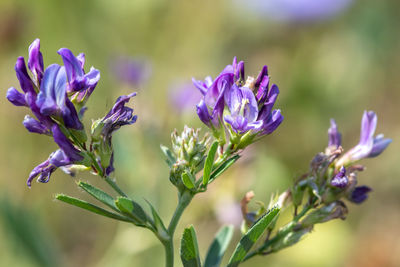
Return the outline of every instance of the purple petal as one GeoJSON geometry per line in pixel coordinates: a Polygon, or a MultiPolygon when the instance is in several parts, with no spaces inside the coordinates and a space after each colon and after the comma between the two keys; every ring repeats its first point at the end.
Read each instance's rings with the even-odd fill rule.
{"type": "Polygon", "coordinates": [[[375,157],[381,154],[393,140],[386,138],[385,139],[383,134],[380,134],[376,136],[373,141],[373,145],[372,149],[368,155],[367,157],[375,157]]]}
{"type": "Polygon", "coordinates": [[[29,92],[37,94],[36,93],[34,89],[33,84],[33,83],[27,72],[27,71],[24,58],[23,57],[19,57],[16,62],[15,69],[17,77],[20,83],[21,88],[25,93],[29,92]]]}
{"type": "MultiPolygon", "coordinates": [[[[58,50],[58,54],[61,55],[66,70],[67,76],[69,83],[73,83],[79,80],[81,80],[84,75],[84,72],[82,66],[82,56],[81,56],[79,61],[68,48],[62,48],[58,50]]],[[[72,90],[75,91],[77,90],[72,90]]]]}
{"type": "Polygon", "coordinates": [[[211,120],[212,118],[209,113],[208,108],[204,101],[202,99],[199,104],[196,106],[196,110],[199,117],[201,121],[209,127],[213,127],[212,126],[211,120]]]}
{"type": "Polygon", "coordinates": [[[82,123],[81,122],[77,112],[72,102],[67,98],[65,100],[65,108],[64,106],[61,112],[65,126],[68,128],[76,129],[77,130],[81,130],[84,128],[82,123]]]}
{"type": "Polygon", "coordinates": [[[43,57],[41,52],[40,51],[40,41],[41,40],[37,39],[29,46],[29,53],[28,66],[29,68],[33,74],[37,82],[38,87],[39,86],[43,77],[44,68],[43,61],[43,57]]]}
{"type": "Polygon", "coordinates": [[[368,197],[368,193],[372,191],[372,190],[370,187],[366,186],[357,186],[351,194],[349,199],[353,202],[357,204],[359,204],[365,201],[368,197]]]}
{"type": "Polygon", "coordinates": [[[83,157],[80,153],[73,145],[70,140],[66,137],[57,124],[54,124],[51,130],[52,130],[54,140],[60,148],[70,160],[72,162],[77,162],[82,161],[83,157]]]}
{"type": "Polygon", "coordinates": [[[50,130],[43,124],[35,119],[28,115],[26,115],[24,119],[23,124],[28,131],[34,133],[45,134],[49,135],[50,134],[50,130]]]}
{"type": "Polygon", "coordinates": [[[257,77],[255,84],[256,89],[258,87],[259,87],[264,78],[264,76],[268,76],[268,68],[265,64],[257,77]]]}
{"type": "Polygon", "coordinates": [[[40,112],[44,115],[59,115],[61,111],[66,108],[65,104],[66,94],[66,76],[64,67],[62,67],[56,64],[51,64],[45,71],[39,94],[36,101],[37,106],[40,108],[40,112]]]}
{"type": "Polygon", "coordinates": [[[376,114],[372,111],[365,111],[363,115],[361,127],[360,141],[359,144],[361,145],[365,145],[367,146],[372,145],[373,141],[373,136],[376,128],[377,122],[377,118],[376,114]]]}
{"type": "Polygon", "coordinates": [[[347,176],[346,175],[346,169],[342,166],[339,172],[332,178],[331,183],[332,186],[340,188],[345,188],[347,185],[349,181],[347,176]]]}
{"type": "Polygon", "coordinates": [[[85,59],[85,54],[83,53],[81,53],[77,55],[76,58],[79,62],[82,69],[84,69],[85,59]]]}
{"type": "Polygon", "coordinates": [[[8,89],[6,96],[9,101],[16,106],[28,106],[25,99],[25,94],[22,93],[13,87],[12,87],[8,89]]]}
{"type": "Polygon", "coordinates": [[[49,159],[46,160],[34,168],[31,172],[28,178],[27,183],[27,185],[30,189],[32,180],[41,173],[43,174],[41,176],[49,178],[51,173],[51,169],[47,168],[50,167],[49,159]]]}
{"type": "Polygon", "coordinates": [[[269,76],[264,76],[259,86],[259,88],[257,92],[257,100],[262,103],[263,101],[264,103],[263,98],[264,100],[266,96],[267,98],[269,83],[269,76]]]}
{"type": "Polygon", "coordinates": [[[278,110],[273,110],[271,115],[269,119],[264,121],[263,130],[262,134],[270,134],[278,128],[278,127],[282,122],[284,118],[281,114],[281,112],[278,108],[278,110]]]}
{"type": "Polygon", "coordinates": [[[339,147],[341,144],[341,133],[338,131],[336,123],[334,119],[331,119],[330,122],[331,125],[329,129],[328,130],[328,138],[329,136],[328,146],[332,146],[339,147]]]}

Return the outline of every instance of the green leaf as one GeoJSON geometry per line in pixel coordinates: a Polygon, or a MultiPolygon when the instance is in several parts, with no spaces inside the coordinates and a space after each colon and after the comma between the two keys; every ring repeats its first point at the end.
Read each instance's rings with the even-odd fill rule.
{"type": "Polygon", "coordinates": [[[201,267],[201,265],[198,247],[197,239],[195,231],[192,225],[191,226],[185,229],[181,240],[181,244],[180,253],[182,262],[184,267],[201,267]]]}
{"type": "Polygon", "coordinates": [[[148,221],[148,217],[147,215],[141,206],[136,202],[132,200],[125,197],[118,197],[116,201],[115,199],[115,204],[122,213],[128,216],[136,221],[139,225],[140,226],[145,226],[145,225],[148,221]]]}
{"type": "Polygon", "coordinates": [[[203,176],[203,185],[207,185],[209,181],[210,177],[214,162],[215,154],[216,154],[219,143],[218,141],[215,141],[210,148],[210,149],[205,161],[203,176]]]}
{"type": "Polygon", "coordinates": [[[150,207],[152,214],[153,220],[153,224],[157,233],[160,238],[164,240],[168,240],[170,238],[167,230],[162,220],[157,212],[153,206],[150,202],[146,200],[146,201],[150,207]]]}
{"type": "Polygon", "coordinates": [[[255,243],[256,243],[263,233],[268,226],[278,214],[280,210],[277,206],[271,209],[271,210],[258,220],[241,239],[236,248],[228,263],[227,267],[235,267],[239,265],[255,243]]]}
{"type": "Polygon", "coordinates": [[[100,215],[114,219],[129,222],[133,222],[130,219],[121,215],[110,212],[93,204],[87,202],[80,199],[79,199],[62,194],[57,194],[55,198],[66,203],[70,204],[75,206],[92,212],[100,215]]]}
{"type": "Polygon", "coordinates": [[[219,267],[223,256],[230,242],[233,235],[233,232],[234,228],[231,224],[230,226],[224,226],[216,235],[213,242],[210,247],[207,253],[207,255],[205,261],[204,267],[219,267]]]}
{"type": "Polygon", "coordinates": [[[195,180],[192,174],[187,172],[184,172],[181,177],[183,184],[189,189],[191,189],[195,187],[195,180]]]}
{"type": "Polygon", "coordinates": [[[79,188],[80,187],[95,198],[109,207],[118,212],[119,212],[119,209],[116,207],[114,198],[109,195],[105,192],[100,189],[89,184],[85,182],[79,181],[78,184],[79,188]]]}
{"type": "Polygon", "coordinates": [[[170,150],[168,147],[161,145],[160,146],[160,147],[162,151],[167,158],[166,161],[169,167],[171,168],[176,161],[176,159],[174,155],[170,150]]]}
{"type": "Polygon", "coordinates": [[[213,171],[211,175],[208,183],[212,182],[215,179],[228,169],[231,165],[235,163],[240,157],[239,155],[235,155],[227,160],[216,169],[213,171]]]}

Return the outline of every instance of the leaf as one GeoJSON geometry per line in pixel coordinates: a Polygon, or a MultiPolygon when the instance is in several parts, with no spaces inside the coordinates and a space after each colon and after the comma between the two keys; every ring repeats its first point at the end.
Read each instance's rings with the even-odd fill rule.
{"type": "Polygon", "coordinates": [[[239,155],[236,155],[227,160],[216,169],[213,171],[211,175],[208,183],[212,182],[215,179],[228,169],[231,165],[235,163],[240,157],[239,155]]]}
{"type": "Polygon", "coordinates": [[[162,151],[167,158],[166,161],[169,167],[171,168],[176,161],[176,159],[174,155],[170,150],[168,147],[161,145],[160,146],[160,147],[162,151]]]}
{"type": "Polygon", "coordinates": [[[129,222],[133,222],[130,219],[121,215],[110,212],[106,210],[88,202],[72,197],[62,194],[57,194],[55,198],[66,203],[73,205],[80,208],[85,209],[94,213],[107,217],[114,219],[129,222]]]}
{"type": "Polygon", "coordinates": [[[162,220],[157,212],[153,206],[150,202],[146,200],[146,201],[150,207],[152,214],[153,220],[153,224],[159,236],[160,237],[165,240],[167,240],[169,239],[169,235],[167,230],[162,220]]]}
{"type": "Polygon", "coordinates": [[[95,198],[109,207],[118,212],[119,212],[119,209],[116,207],[114,198],[109,195],[105,192],[100,189],[89,184],[85,182],[79,181],[78,184],[79,188],[80,187],[95,198]]]}
{"type": "Polygon", "coordinates": [[[216,235],[213,242],[209,248],[205,261],[204,267],[219,267],[223,256],[230,242],[233,235],[233,232],[234,228],[231,224],[230,226],[224,226],[216,235]]]}
{"type": "Polygon", "coordinates": [[[183,184],[189,189],[191,189],[195,187],[195,181],[193,175],[190,174],[192,173],[184,172],[181,177],[183,184]]]}
{"type": "Polygon", "coordinates": [[[185,229],[181,240],[181,244],[180,253],[182,262],[184,267],[201,267],[201,265],[198,247],[197,239],[195,231],[192,225],[191,226],[185,229]]]}
{"type": "Polygon", "coordinates": [[[144,210],[143,209],[138,203],[132,200],[125,197],[118,197],[116,201],[115,199],[115,204],[122,213],[127,215],[135,220],[141,226],[145,226],[145,225],[148,221],[148,217],[144,210]]]}
{"type": "Polygon", "coordinates": [[[214,162],[215,154],[216,154],[219,143],[218,141],[215,141],[210,148],[210,149],[205,161],[203,176],[203,185],[207,185],[209,181],[210,177],[214,162]]]}
{"type": "Polygon", "coordinates": [[[228,263],[227,267],[235,267],[239,265],[255,243],[256,243],[263,233],[268,226],[278,214],[280,210],[278,207],[274,207],[267,213],[257,221],[241,239],[236,248],[228,263]]]}

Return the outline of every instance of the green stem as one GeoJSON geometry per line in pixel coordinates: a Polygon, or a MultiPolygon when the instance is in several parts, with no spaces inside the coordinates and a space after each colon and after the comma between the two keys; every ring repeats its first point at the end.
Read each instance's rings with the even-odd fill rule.
{"type": "Polygon", "coordinates": [[[124,197],[128,197],[120,188],[115,182],[113,179],[108,176],[106,176],[105,179],[106,182],[119,194],[124,197]]]}
{"type": "Polygon", "coordinates": [[[176,209],[171,220],[168,228],[169,240],[163,243],[165,249],[166,257],[166,267],[173,267],[174,265],[174,246],[173,242],[174,238],[174,233],[178,223],[183,213],[183,212],[189,204],[193,197],[192,193],[188,191],[184,191],[183,193],[179,195],[179,201],[176,209]]]}

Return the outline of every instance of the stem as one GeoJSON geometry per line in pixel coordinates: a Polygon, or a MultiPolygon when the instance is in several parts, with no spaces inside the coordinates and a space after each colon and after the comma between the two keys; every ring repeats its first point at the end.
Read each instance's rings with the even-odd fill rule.
{"type": "Polygon", "coordinates": [[[174,238],[174,233],[178,223],[183,213],[183,212],[189,204],[193,197],[192,193],[188,191],[185,191],[181,194],[179,194],[179,201],[176,209],[171,220],[168,228],[169,240],[163,243],[165,249],[166,257],[166,267],[173,267],[174,265],[174,246],[173,242],[174,238]]]}
{"type": "Polygon", "coordinates": [[[106,182],[119,194],[124,197],[128,197],[119,187],[115,182],[113,179],[108,176],[106,176],[105,179],[106,182]]]}

